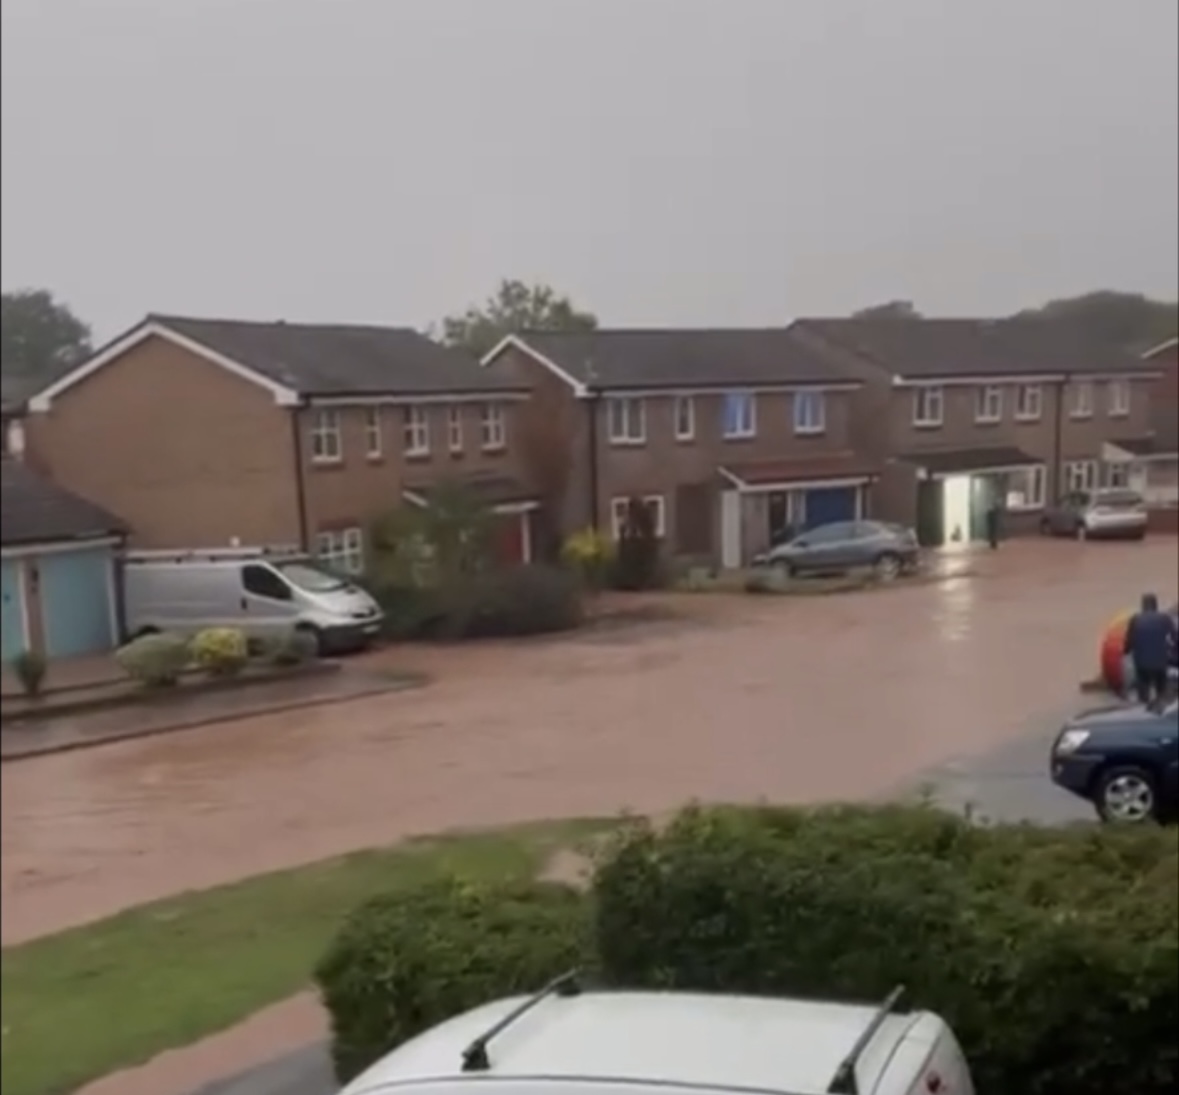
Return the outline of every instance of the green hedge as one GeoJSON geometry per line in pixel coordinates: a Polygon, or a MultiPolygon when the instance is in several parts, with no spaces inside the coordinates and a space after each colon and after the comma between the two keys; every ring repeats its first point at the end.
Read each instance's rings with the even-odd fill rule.
{"type": "Polygon", "coordinates": [[[454,882],[436,883],[366,905],[346,925],[316,973],[334,1026],[334,1056],[344,1081],[405,1039],[454,1014],[497,997],[534,990],[569,967],[589,968],[606,985],[879,1000],[899,983],[908,986],[907,1004],[944,1015],[961,1038],[981,1095],[1168,1095],[1175,1090],[1179,1050],[1179,843],[1173,830],[978,828],[933,809],[845,807],[809,811],[777,808],[691,810],[662,831],[630,826],[603,856],[589,897],[549,884],[471,889],[454,882]]]}
{"type": "Polygon", "coordinates": [[[530,992],[567,970],[584,965],[588,950],[589,924],[583,899],[576,891],[555,883],[514,884],[495,887],[470,886],[454,881],[435,881],[410,890],[375,899],[358,909],[343,927],[314,973],[332,1022],[334,1067],[339,1081],[345,1083],[401,1042],[449,1017],[501,996],[530,992]]]}
{"type": "Polygon", "coordinates": [[[1119,1092],[1153,1095],[1174,1091],[1179,1063],[1179,856],[1174,832],[975,827],[932,810],[844,808],[808,812],[785,810],[688,812],[664,832],[631,831],[600,868],[595,884],[597,952],[604,978],[613,985],[681,988],[864,1000],[881,999],[897,984],[907,985],[909,1005],[927,1007],[944,1015],[960,1036],[981,1095],[1109,1095],[1119,1092]]]}
{"type": "Polygon", "coordinates": [[[583,620],[582,591],[577,576],[564,568],[530,563],[468,575],[441,586],[424,587],[374,583],[368,587],[384,611],[386,637],[393,639],[425,639],[456,640],[495,637],[514,637],[558,632],[577,628],[583,620]]]}

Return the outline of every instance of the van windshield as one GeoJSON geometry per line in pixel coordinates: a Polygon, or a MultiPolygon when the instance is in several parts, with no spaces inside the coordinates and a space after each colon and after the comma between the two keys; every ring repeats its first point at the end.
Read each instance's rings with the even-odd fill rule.
{"type": "Polygon", "coordinates": [[[305,562],[288,562],[277,564],[277,568],[289,582],[298,588],[310,593],[330,592],[344,588],[348,584],[338,576],[305,562]]]}

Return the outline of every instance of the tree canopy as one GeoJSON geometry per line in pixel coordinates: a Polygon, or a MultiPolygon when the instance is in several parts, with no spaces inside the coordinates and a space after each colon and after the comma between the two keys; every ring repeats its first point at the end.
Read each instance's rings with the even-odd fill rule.
{"type": "Polygon", "coordinates": [[[90,328],[63,303],[56,300],[50,291],[42,289],[25,289],[2,293],[0,300],[0,366],[5,381],[32,384],[50,381],[91,353],[90,328]]]}
{"type": "Polygon", "coordinates": [[[592,331],[598,326],[594,314],[577,309],[569,298],[546,285],[528,285],[518,280],[503,280],[490,298],[480,306],[469,307],[465,312],[445,318],[442,322],[442,338],[447,344],[461,346],[478,356],[485,354],[507,335],[528,330],[555,331],[592,331]]]}

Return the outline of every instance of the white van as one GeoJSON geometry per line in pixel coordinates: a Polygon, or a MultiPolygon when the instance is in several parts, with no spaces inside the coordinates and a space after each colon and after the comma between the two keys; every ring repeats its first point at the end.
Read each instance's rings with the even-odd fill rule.
{"type": "Polygon", "coordinates": [[[123,593],[126,629],[129,636],[166,631],[189,635],[210,627],[237,627],[256,640],[279,636],[293,629],[304,629],[316,637],[321,654],[364,647],[378,635],[383,615],[373,598],[359,587],[320,566],[312,557],[294,552],[257,549],[127,552],[123,565],[123,593]]]}
{"type": "Polygon", "coordinates": [[[493,1084],[496,1095],[719,1095],[760,1092],[784,1095],[974,1095],[966,1059],[946,1022],[932,1012],[899,1012],[900,988],[876,1007],[790,999],[672,992],[580,991],[575,974],[569,974],[532,996],[500,1000],[446,1021],[399,1047],[351,1082],[340,1095],[471,1095],[493,1084]]]}

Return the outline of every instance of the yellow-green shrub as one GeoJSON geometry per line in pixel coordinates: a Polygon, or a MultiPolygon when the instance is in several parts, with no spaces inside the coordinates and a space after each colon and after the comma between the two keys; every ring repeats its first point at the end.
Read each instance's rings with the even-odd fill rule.
{"type": "Polygon", "coordinates": [[[610,538],[597,529],[588,527],[570,535],[563,544],[561,553],[562,561],[577,572],[586,586],[592,589],[600,589],[605,585],[615,556],[614,545],[610,538]]]}
{"type": "Polygon", "coordinates": [[[202,630],[194,638],[191,645],[192,658],[199,667],[211,675],[220,677],[237,675],[247,665],[249,655],[247,638],[240,629],[225,627],[215,627],[202,630]]]}

